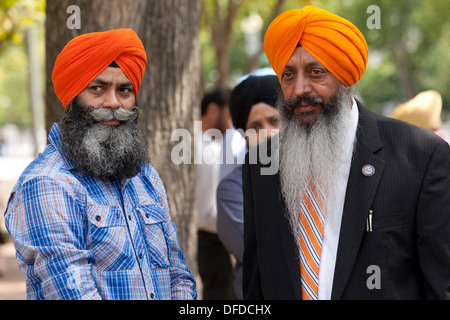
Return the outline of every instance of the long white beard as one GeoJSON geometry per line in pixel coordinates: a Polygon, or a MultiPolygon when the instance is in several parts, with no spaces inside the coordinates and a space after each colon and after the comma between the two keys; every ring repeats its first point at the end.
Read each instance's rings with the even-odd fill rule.
{"type": "Polygon", "coordinates": [[[282,111],[283,103],[279,98],[278,107],[280,111],[280,135],[279,146],[281,191],[287,208],[286,217],[289,221],[291,230],[298,246],[299,244],[299,216],[302,193],[308,183],[308,179],[312,177],[315,181],[320,181],[329,198],[336,189],[336,173],[343,158],[346,135],[346,131],[351,122],[351,101],[347,92],[336,100],[335,111],[332,115],[321,114],[313,125],[307,127],[301,124],[295,116],[291,116],[286,110],[282,111]]]}

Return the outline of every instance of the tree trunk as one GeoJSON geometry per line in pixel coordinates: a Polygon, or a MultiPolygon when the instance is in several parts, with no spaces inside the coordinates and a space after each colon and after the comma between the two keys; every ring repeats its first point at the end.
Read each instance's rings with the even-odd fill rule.
{"type": "Polygon", "coordinates": [[[47,0],[46,9],[47,18],[46,23],[46,128],[48,132],[54,122],[59,120],[65,109],[54,93],[51,74],[56,57],[68,41],[79,34],[125,27],[134,29],[142,41],[147,52],[148,64],[140,90],[138,100],[141,111],[141,124],[147,136],[152,165],[158,172],[165,186],[172,218],[178,230],[178,237],[187,262],[193,273],[197,273],[196,253],[195,194],[195,175],[194,166],[187,164],[175,165],[171,160],[171,151],[176,142],[171,142],[171,134],[176,129],[182,128],[193,132],[193,121],[198,118],[201,93],[200,79],[201,75],[199,42],[198,38],[201,13],[201,0],[47,0]],[[69,29],[65,23],[71,14],[66,11],[71,4],[80,7],[81,29],[69,29]]]}
{"type": "Polygon", "coordinates": [[[229,0],[226,4],[226,8],[222,8],[222,2],[215,0],[210,8],[211,12],[204,11],[203,16],[211,34],[211,41],[213,45],[216,56],[216,68],[219,74],[217,82],[218,85],[228,85],[230,70],[230,64],[229,59],[233,24],[236,18],[238,10],[242,5],[244,1],[242,0],[229,0]],[[225,10],[224,14],[220,13],[225,10]]]}
{"type": "Polygon", "coordinates": [[[186,129],[193,133],[194,121],[199,119],[200,101],[202,92],[199,35],[202,0],[150,0],[144,13],[145,18],[144,45],[147,49],[149,62],[144,80],[146,86],[141,90],[140,105],[146,105],[144,116],[152,161],[152,165],[157,169],[165,185],[172,217],[179,231],[179,240],[189,265],[196,273],[197,236],[195,196],[195,165],[187,164],[175,165],[171,160],[171,150],[178,142],[171,142],[171,134],[177,129],[186,129]]]}

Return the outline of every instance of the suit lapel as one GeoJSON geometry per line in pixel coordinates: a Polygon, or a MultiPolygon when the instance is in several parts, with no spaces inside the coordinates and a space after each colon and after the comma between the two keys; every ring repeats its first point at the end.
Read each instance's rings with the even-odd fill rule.
{"type": "MultiPolygon", "coordinates": [[[[289,271],[291,282],[295,295],[295,299],[301,300],[301,292],[300,269],[300,264],[298,255],[297,251],[297,247],[289,225],[289,221],[285,217],[285,213],[286,207],[283,199],[280,196],[278,199],[279,209],[280,215],[283,217],[279,226],[280,229],[279,232],[281,239],[283,253],[285,262],[289,271]]],[[[272,176],[273,178],[272,182],[267,185],[272,189],[274,185],[279,191],[281,187],[279,174],[277,174],[272,176]]],[[[274,194],[281,194],[281,190],[280,192],[274,194]]]]}
{"type": "MultiPolygon", "coordinates": [[[[281,185],[279,171],[275,174],[264,175],[263,183],[259,183],[253,188],[262,188],[256,194],[265,195],[262,201],[264,203],[263,208],[274,211],[281,218],[271,222],[273,227],[276,241],[280,243],[280,249],[283,255],[283,262],[287,267],[290,281],[289,282],[292,287],[295,296],[290,298],[300,300],[301,296],[300,267],[297,247],[288,220],[285,215],[286,206],[281,193],[281,185]],[[278,192],[273,192],[275,190],[278,192]]],[[[258,155],[252,155],[251,152],[258,152],[259,148],[264,148],[264,144],[267,143],[267,150],[271,154],[267,156],[272,156],[272,152],[277,152],[278,144],[278,140],[273,137],[261,143],[258,148],[250,149],[249,159],[256,159],[258,155]]],[[[267,168],[270,164],[266,165],[255,166],[256,171],[253,175],[257,176],[261,174],[263,168],[267,168]]],[[[278,161],[278,156],[275,156],[276,161],[278,161]]],[[[280,261],[274,261],[274,263],[280,263],[280,261]]]]}
{"type": "Polygon", "coordinates": [[[377,121],[374,115],[366,109],[358,102],[359,114],[359,124],[357,134],[357,142],[354,155],[352,161],[346,193],[341,225],[334,276],[332,294],[332,299],[340,299],[352,270],[366,226],[366,221],[385,167],[385,161],[374,154],[381,149],[383,145],[379,135],[377,121]],[[363,167],[370,164],[375,170],[374,175],[367,175],[363,174],[363,167]]]}

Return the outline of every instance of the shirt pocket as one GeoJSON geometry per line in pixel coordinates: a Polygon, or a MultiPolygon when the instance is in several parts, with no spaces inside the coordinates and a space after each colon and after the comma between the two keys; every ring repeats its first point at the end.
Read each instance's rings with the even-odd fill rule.
{"type": "Polygon", "coordinates": [[[88,248],[93,252],[95,260],[95,264],[99,270],[107,271],[128,270],[133,268],[135,264],[134,259],[133,250],[128,239],[125,226],[125,220],[122,211],[118,206],[96,205],[91,205],[87,207],[87,214],[89,222],[89,237],[88,248]]]}
{"type": "Polygon", "coordinates": [[[89,222],[98,228],[121,227],[125,226],[125,221],[122,214],[121,210],[118,206],[96,205],[89,205],[87,211],[89,222]]]}
{"type": "Polygon", "coordinates": [[[151,264],[153,268],[165,268],[170,266],[169,233],[170,235],[169,224],[169,219],[165,213],[163,208],[157,204],[149,204],[147,205],[138,205],[137,210],[144,224],[145,238],[151,254],[151,264]]]}

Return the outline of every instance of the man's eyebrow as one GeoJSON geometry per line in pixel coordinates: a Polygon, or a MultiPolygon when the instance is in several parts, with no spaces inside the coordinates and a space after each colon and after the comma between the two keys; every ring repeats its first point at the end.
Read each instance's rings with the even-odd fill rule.
{"type": "MultiPolygon", "coordinates": [[[[307,67],[314,67],[318,66],[325,67],[318,61],[310,61],[312,62],[308,62],[304,65],[307,67]]],[[[284,70],[289,69],[295,69],[295,66],[287,64],[284,69],[284,70]]]]}
{"type": "MultiPolygon", "coordinates": [[[[101,78],[95,78],[91,83],[99,84],[101,85],[108,86],[112,86],[112,82],[104,80],[101,78]]],[[[126,81],[124,82],[119,84],[118,86],[121,87],[132,87],[133,85],[131,81],[126,81]]]]}
{"type": "Polygon", "coordinates": [[[320,62],[316,61],[312,61],[305,64],[307,65],[305,66],[310,67],[320,66],[324,67],[323,66],[320,62]]]}
{"type": "Polygon", "coordinates": [[[96,78],[92,81],[91,82],[91,83],[95,83],[107,86],[111,86],[112,84],[112,82],[107,81],[100,78],[96,78]]]}
{"type": "Polygon", "coordinates": [[[127,81],[122,83],[118,86],[121,87],[130,87],[130,86],[132,87],[133,85],[131,81],[127,81]]]}

